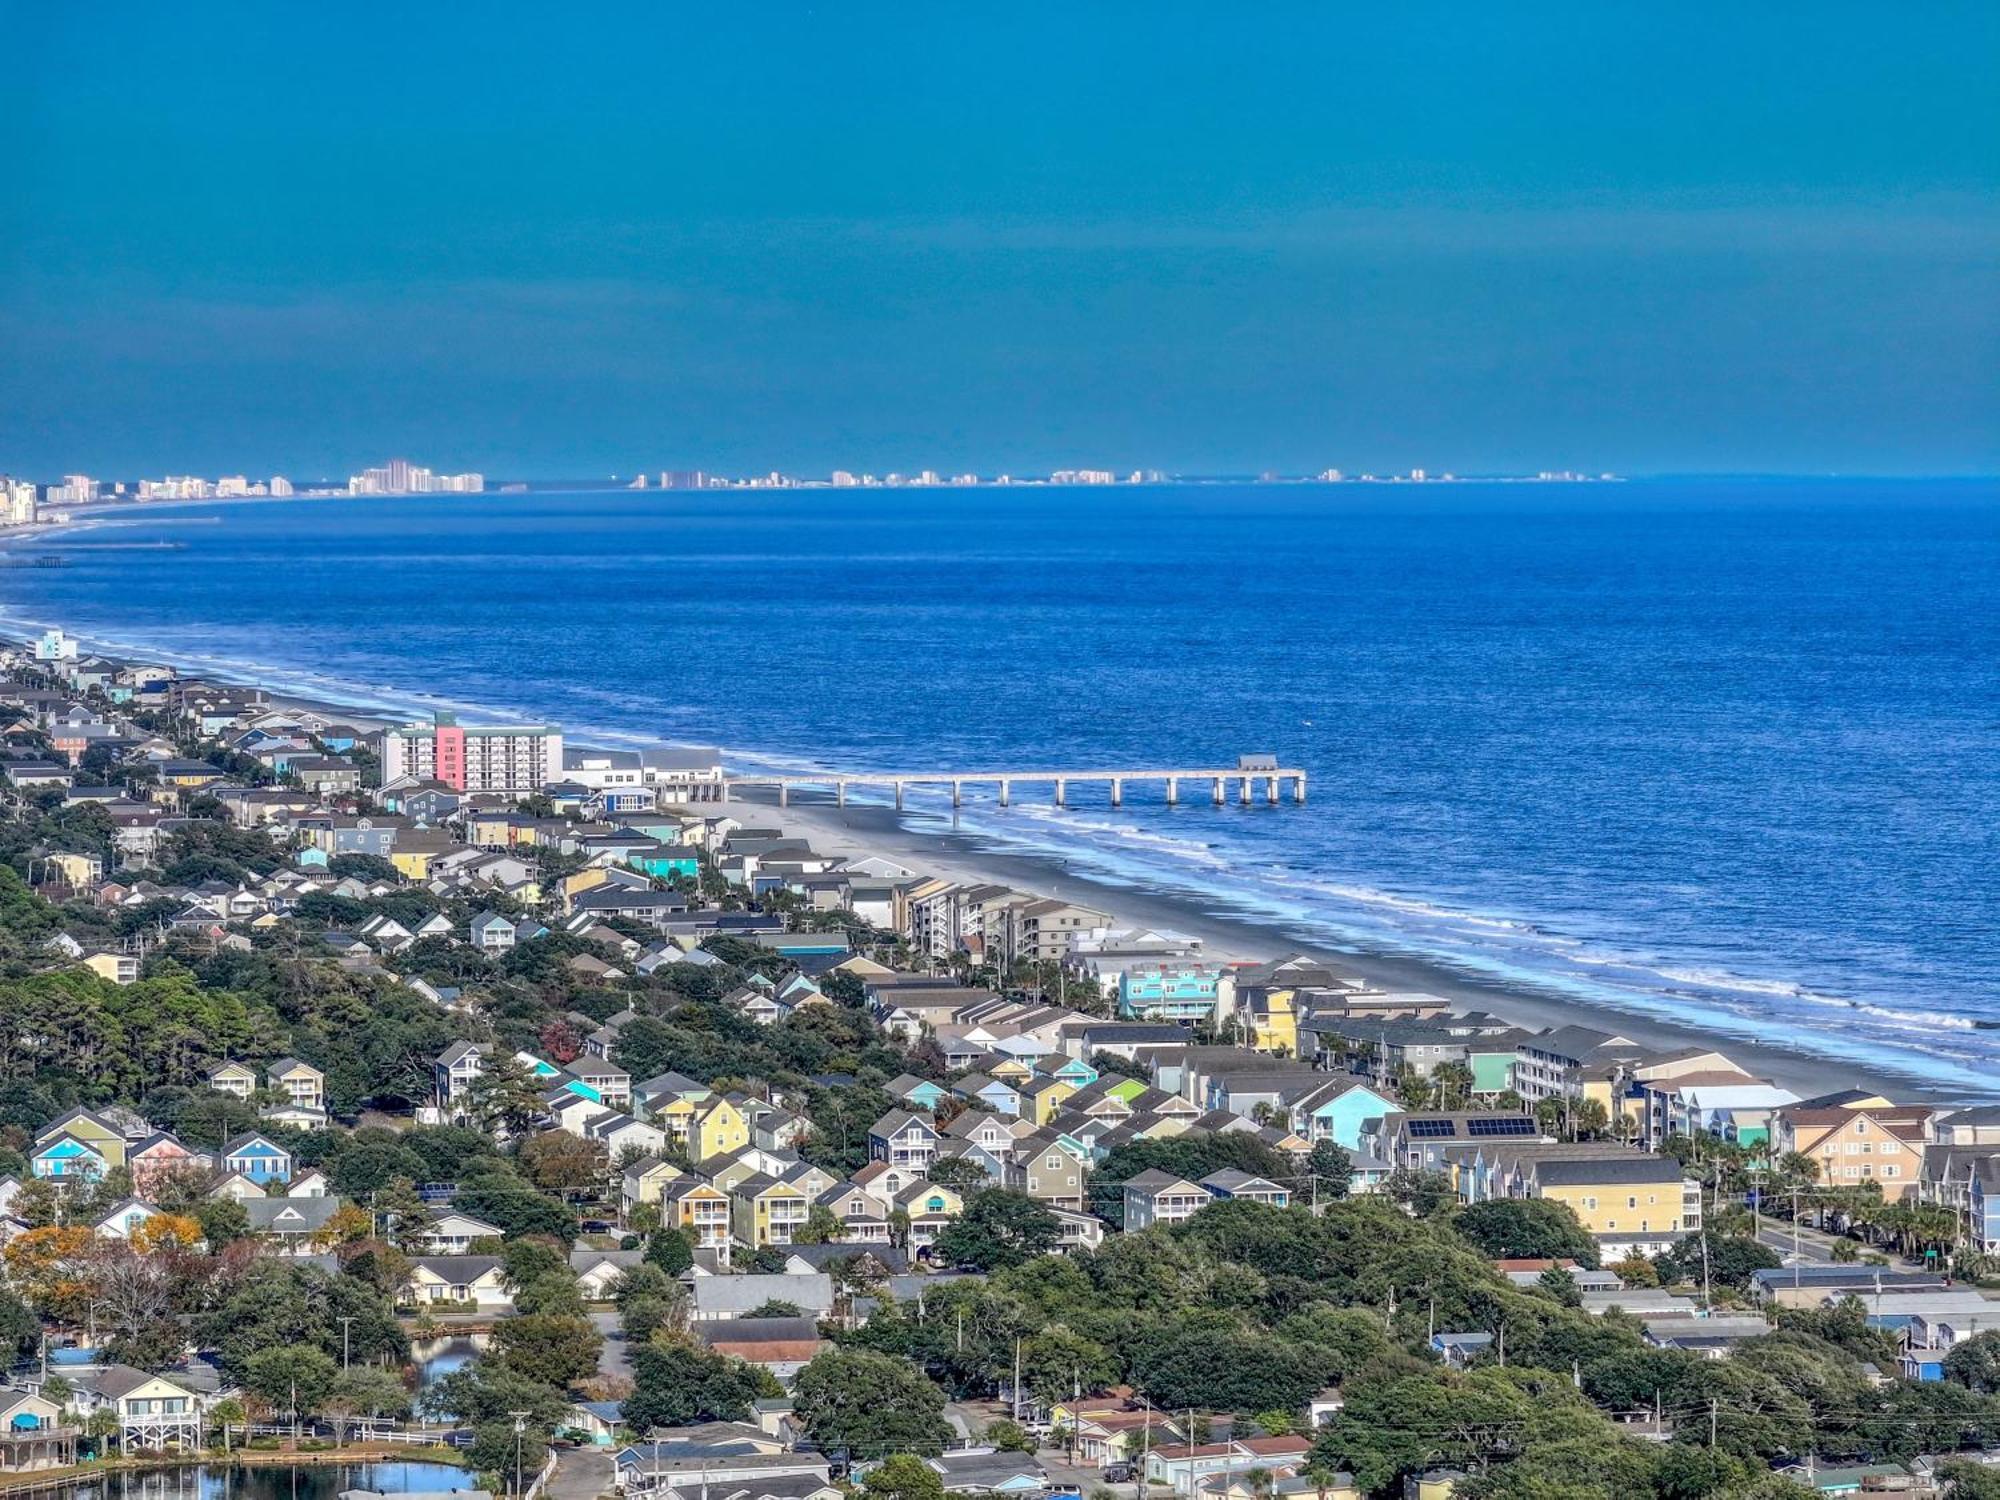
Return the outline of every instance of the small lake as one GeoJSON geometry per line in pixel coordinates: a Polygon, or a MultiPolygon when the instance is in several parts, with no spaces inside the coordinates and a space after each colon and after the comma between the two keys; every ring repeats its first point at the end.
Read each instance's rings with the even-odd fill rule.
{"type": "Polygon", "coordinates": [[[418,1394],[443,1378],[467,1367],[486,1351],[490,1343],[490,1335],[482,1332],[413,1340],[410,1347],[410,1358],[416,1374],[418,1394]]]}
{"type": "Polygon", "coordinates": [[[36,1493],[59,1500],[336,1500],[342,1490],[357,1488],[391,1494],[475,1489],[477,1476],[455,1464],[427,1461],[372,1461],[349,1464],[238,1466],[221,1463],[116,1473],[36,1493]]]}

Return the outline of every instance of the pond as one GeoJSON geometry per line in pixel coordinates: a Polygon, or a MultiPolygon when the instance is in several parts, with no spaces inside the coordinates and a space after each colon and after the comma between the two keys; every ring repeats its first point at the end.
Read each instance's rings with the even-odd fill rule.
{"type": "Polygon", "coordinates": [[[411,1362],[415,1370],[419,1395],[439,1380],[464,1368],[475,1361],[488,1347],[491,1338],[486,1332],[413,1340],[410,1349],[411,1362]]]}
{"type": "Polygon", "coordinates": [[[219,1463],[141,1471],[123,1471],[35,1493],[56,1500],[336,1500],[344,1489],[368,1489],[386,1494],[433,1493],[476,1488],[476,1475],[444,1461],[377,1461],[344,1464],[243,1466],[219,1463]]]}

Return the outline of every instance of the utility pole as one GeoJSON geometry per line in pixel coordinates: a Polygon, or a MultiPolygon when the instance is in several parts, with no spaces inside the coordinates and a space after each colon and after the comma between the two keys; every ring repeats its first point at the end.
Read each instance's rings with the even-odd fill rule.
{"type": "Polygon", "coordinates": [[[350,1344],[351,1324],[354,1319],[353,1315],[343,1315],[338,1318],[343,1330],[343,1341],[342,1368],[344,1373],[349,1367],[350,1361],[350,1344]]]}
{"type": "Polygon", "coordinates": [[[509,1413],[513,1420],[513,1427],[516,1440],[516,1462],[513,1493],[518,1497],[522,1492],[523,1449],[525,1425],[529,1412],[516,1410],[509,1413]]]}
{"type": "Polygon", "coordinates": [[[1718,1418],[1719,1414],[1719,1399],[1711,1397],[1709,1419],[1709,1441],[1708,1446],[1712,1449],[1717,1445],[1718,1418]]]}
{"type": "Polygon", "coordinates": [[[1798,1290],[1800,1253],[1798,1249],[1798,1189],[1795,1185],[1792,1189],[1792,1290],[1798,1290]]]}

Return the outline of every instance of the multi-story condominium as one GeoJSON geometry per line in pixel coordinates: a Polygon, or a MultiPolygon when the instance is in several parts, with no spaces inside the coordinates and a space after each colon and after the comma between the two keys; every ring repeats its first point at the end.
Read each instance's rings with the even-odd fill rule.
{"type": "Polygon", "coordinates": [[[1934,1109],[1924,1106],[1899,1106],[1880,1096],[1857,1090],[1802,1102],[1776,1112],[1770,1141],[1774,1155],[1797,1153],[1810,1157],[1819,1167],[1819,1183],[1825,1187],[1854,1187],[1878,1182],[1884,1198],[1892,1202],[1915,1196],[1921,1184],[1925,1148],[1932,1141],[1934,1109]]]}
{"type": "Polygon", "coordinates": [[[36,487],[31,483],[0,476],[0,507],[4,507],[4,514],[0,519],[10,525],[31,525],[38,519],[36,487]]]}
{"type": "Polygon", "coordinates": [[[1218,1013],[1233,1007],[1234,981],[1223,963],[1190,958],[1135,962],[1116,975],[1118,1010],[1120,1017],[1188,1022],[1213,1020],[1218,1013]],[[1230,997],[1226,1004],[1223,999],[1225,987],[1230,997]]]}
{"type": "Polygon", "coordinates": [[[562,734],[559,725],[460,725],[454,714],[439,712],[432,725],[410,724],[384,733],[381,757],[384,785],[405,777],[438,781],[458,791],[530,794],[563,778],[562,734]]]}

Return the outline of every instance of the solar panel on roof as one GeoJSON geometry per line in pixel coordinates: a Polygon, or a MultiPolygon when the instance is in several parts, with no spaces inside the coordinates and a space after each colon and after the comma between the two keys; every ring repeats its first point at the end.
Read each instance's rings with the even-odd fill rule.
{"type": "Polygon", "coordinates": [[[1453,1122],[1446,1120],[1417,1119],[1408,1122],[1407,1129],[1409,1136],[1413,1138],[1429,1138],[1448,1137],[1454,1134],[1453,1122]]]}
{"type": "Polygon", "coordinates": [[[1467,1124],[1468,1134],[1475,1136],[1494,1137],[1504,1136],[1508,1137],[1527,1136],[1535,1133],[1535,1122],[1525,1117],[1513,1116],[1497,1116],[1472,1119],[1467,1124]]]}

